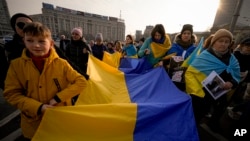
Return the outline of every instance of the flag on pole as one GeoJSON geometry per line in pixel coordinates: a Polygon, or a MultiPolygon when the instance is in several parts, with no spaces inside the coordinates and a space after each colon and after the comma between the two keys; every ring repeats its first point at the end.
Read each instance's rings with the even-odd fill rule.
{"type": "Polygon", "coordinates": [[[184,62],[183,61],[182,67],[188,67],[193,61],[201,52],[203,47],[204,37],[201,37],[200,41],[197,47],[196,48],[184,62]]]}

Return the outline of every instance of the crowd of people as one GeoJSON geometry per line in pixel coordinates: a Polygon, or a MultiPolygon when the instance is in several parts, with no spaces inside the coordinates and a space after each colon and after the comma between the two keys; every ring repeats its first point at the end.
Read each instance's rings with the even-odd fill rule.
{"type": "MultiPolygon", "coordinates": [[[[15,33],[12,40],[4,45],[4,49],[0,48],[1,54],[1,83],[1,87],[4,91],[4,96],[9,103],[21,110],[21,127],[25,139],[30,140],[34,134],[41,120],[43,114],[46,109],[58,106],[74,105],[78,95],[86,86],[86,82],[89,78],[87,71],[88,57],[91,54],[101,61],[105,51],[111,54],[117,52],[122,53],[121,58],[132,58],[136,59],[144,57],[154,67],[164,67],[170,78],[175,74],[174,68],[169,67],[173,56],[179,56],[185,61],[191,56],[193,51],[197,48],[197,39],[193,31],[193,26],[190,24],[185,24],[172,43],[162,24],[156,24],[153,29],[149,38],[141,38],[139,44],[135,44],[134,39],[132,35],[126,35],[125,42],[117,40],[104,43],[102,33],[97,33],[94,39],[88,42],[84,40],[82,27],[76,27],[72,29],[70,39],[66,39],[65,35],[61,35],[60,46],[55,46],[49,28],[39,22],[35,22],[28,15],[21,13],[17,13],[11,17],[10,25],[15,33]]],[[[201,123],[205,117],[208,119],[207,125],[215,132],[221,132],[222,127],[220,122],[225,115],[235,123],[228,129],[228,138],[238,128],[249,129],[250,109],[250,64],[246,61],[250,59],[250,37],[242,40],[237,48],[232,51],[233,34],[229,31],[225,29],[220,29],[207,37],[202,47],[201,52],[190,64],[183,69],[183,81],[179,83],[174,82],[177,87],[191,96],[194,115],[197,125],[201,123]],[[207,89],[202,85],[202,82],[213,70],[221,77],[224,82],[222,86],[222,90],[228,90],[228,92],[217,99],[213,98],[207,89]]]]}

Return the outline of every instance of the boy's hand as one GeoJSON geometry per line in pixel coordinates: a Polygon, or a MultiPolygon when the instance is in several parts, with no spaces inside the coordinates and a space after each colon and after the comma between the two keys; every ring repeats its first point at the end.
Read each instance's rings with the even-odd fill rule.
{"type": "Polygon", "coordinates": [[[54,98],[50,100],[49,105],[53,106],[57,104],[56,100],[54,98]]]}
{"type": "Polygon", "coordinates": [[[41,112],[43,115],[45,111],[47,108],[51,108],[55,107],[47,104],[43,104],[42,109],[41,107],[41,112]]]}

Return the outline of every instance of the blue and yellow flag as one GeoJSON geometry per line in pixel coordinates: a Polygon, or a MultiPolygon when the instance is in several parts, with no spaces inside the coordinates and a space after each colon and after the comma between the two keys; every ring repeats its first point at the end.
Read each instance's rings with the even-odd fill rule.
{"type": "Polygon", "coordinates": [[[143,58],[122,58],[120,62],[119,70],[120,70],[125,73],[128,74],[128,73],[132,73],[141,74],[147,72],[151,69],[153,69],[153,65],[148,62],[146,57],[141,57],[143,58]]]}
{"type": "Polygon", "coordinates": [[[116,68],[118,68],[120,64],[120,60],[122,55],[121,54],[120,52],[116,52],[112,54],[111,54],[106,51],[104,51],[103,60],[102,61],[116,68]]]}
{"type": "Polygon", "coordinates": [[[201,37],[200,41],[198,45],[195,49],[190,55],[187,59],[186,58],[182,65],[182,67],[188,67],[193,61],[201,52],[203,47],[204,37],[201,37]]]}
{"type": "Polygon", "coordinates": [[[90,78],[88,82],[88,87],[82,91],[75,106],[59,107],[53,108],[46,111],[41,123],[32,141],[52,141],[56,140],[65,141],[140,141],[144,140],[153,141],[197,141],[199,140],[192,109],[192,105],[190,96],[178,90],[168,77],[163,67],[159,67],[152,69],[145,73],[141,74],[130,73],[128,74],[121,71],[91,56],[90,56],[88,66],[90,78]]]}

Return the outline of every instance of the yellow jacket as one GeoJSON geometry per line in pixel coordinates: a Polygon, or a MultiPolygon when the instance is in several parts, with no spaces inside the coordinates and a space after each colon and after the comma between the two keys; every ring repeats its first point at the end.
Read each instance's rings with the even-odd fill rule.
{"type": "Polygon", "coordinates": [[[58,106],[68,105],[65,103],[74,96],[80,93],[87,85],[86,79],[69,65],[65,59],[59,58],[53,47],[50,52],[50,56],[45,60],[44,68],[41,74],[40,73],[33,63],[31,58],[27,56],[28,52],[25,48],[21,57],[12,61],[9,68],[5,82],[4,96],[9,103],[20,109],[21,113],[21,126],[24,136],[28,138],[32,138],[36,130],[40,123],[42,116],[38,114],[38,110],[41,105],[47,103],[56,95],[58,96],[61,101],[58,106]]]}

